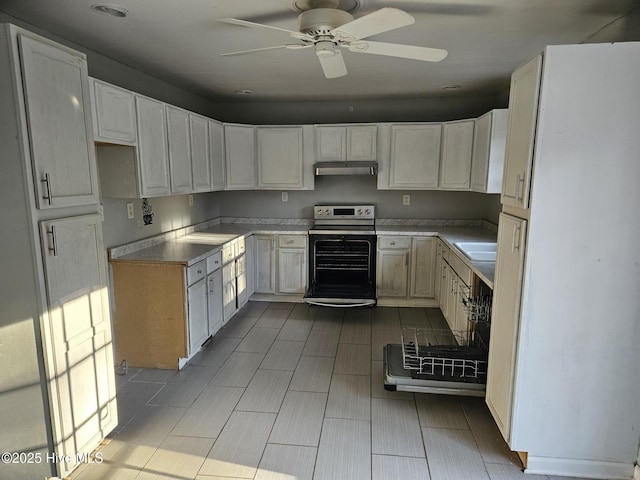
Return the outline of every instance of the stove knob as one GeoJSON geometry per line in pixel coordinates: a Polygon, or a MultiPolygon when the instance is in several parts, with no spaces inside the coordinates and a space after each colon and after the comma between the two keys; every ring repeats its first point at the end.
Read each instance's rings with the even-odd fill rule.
{"type": "Polygon", "coordinates": [[[370,215],[371,214],[371,210],[367,208],[365,211],[366,216],[367,215],[370,215]]]}
{"type": "Polygon", "coordinates": [[[323,215],[323,211],[322,209],[318,209],[316,212],[317,215],[323,215]]]}
{"type": "Polygon", "coordinates": [[[357,214],[358,215],[360,216],[363,215],[363,211],[362,209],[358,209],[357,214]]]}
{"type": "Polygon", "coordinates": [[[331,210],[329,209],[327,209],[323,212],[327,215],[330,215],[331,214],[331,210]]]}

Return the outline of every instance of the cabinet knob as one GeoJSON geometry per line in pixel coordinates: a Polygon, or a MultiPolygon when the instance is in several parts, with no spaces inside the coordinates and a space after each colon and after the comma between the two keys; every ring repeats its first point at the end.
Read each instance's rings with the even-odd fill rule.
{"type": "Polygon", "coordinates": [[[202,272],[202,270],[198,269],[197,272],[199,274],[203,273],[202,272]]]}
{"type": "Polygon", "coordinates": [[[390,245],[396,245],[396,241],[392,241],[391,243],[390,241],[390,245]]]}

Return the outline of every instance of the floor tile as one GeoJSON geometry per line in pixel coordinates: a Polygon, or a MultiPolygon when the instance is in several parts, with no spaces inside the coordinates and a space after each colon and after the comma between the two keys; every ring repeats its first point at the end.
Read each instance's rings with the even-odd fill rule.
{"type": "Polygon", "coordinates": [[[246,387],[266,355],[257,353],[237,352],[233,352],[225,363],[218,371],[209,384],[217,386],[240,387],[246,387]]]}
{"type": "Polygon", "coordinates": [[[290,390],[314,392],[328,392],[330,386],[334,363],[334,357],[323,357],[305,356],[301,356],[295,371],[289,388],[290,390]]]}
{"type": "Polygon", "coordinates": [[[218,369],[214,367],[190,366],[189,368],[185,368],[176,374],[154,397],[149,400],[148,404],[152,405],[169,406],[190,407],[204,389],[218,369]]]}
{"type": "Polygon", "coordinates": [[[216,367],[222,366],[236,348],[241,341],[241,338],[225,337],[221,337],[215,336],[210,340],[200,352],[189,361],[189,364],[194,365],[216,367]]]}
{"type": "Polygon", "coordinates": [[[394,479],[411,480],[429,480],[430,478],[426,459],[422,458],[396,456],[378,455],[374,454],[372,457],[372,480],[390,480],[394,479]]]}
{"type": "Polygon", "coordinates": [[[371,370],[371,347],[368,345],[346,344],[338,344],[338,347],[334,369],[334,374],[370,375],[371,370]]]}
{"type": "Polygon", "coordinates": [[[271,302],[253,301],[248,301],[236,315],[249,316],[253,316],[260,317],[269,306],[271,302]]]}
{"type": "Polygon", "coordinates": [[[266,446],[267,440],[273,426],[276,416],[275,414],[250,412],[234,412],[218,438],[199,472],[200,475],[211,475],[247,478],[254,478],[260,461],[266,446]]]}
{"type": "Polygon", "coordinates": [[[285,370],[295,370],[304,347],[305,343],[303,342],[276,340],[272,345],[261,365],[260,368],[264,369],[285,370]]]}
{"type": "Polygon", "coordinates": [[[169,382],[178,372],[174,370],[158,369],[139,369],[139,372],[130,379],[130,381],[135,382],[144,382],[165,383],[169,382]]]}
{"type": "Polygon", "coordinates": [[[439,308],[428,308],[426,310],[429,321],[431,328],[436,329],[445,329],[449,328],[445,318],[439,308]]]}
{"type": "Polygon", "coordinates": [[[261,460],[255,480],[312,480],[317,450],[316,448],[299,446],[268,444],[261,460]]]}
{"type": "Polygon", "coordinates": [[[318,324],[318,320],[316,320],[312,329],[308,336],[303,353],[303,355],[312,356],[324,356],[335,357],[337,351],[341,325],[330,324],[319,324],[322,326],[316,327],[318,324]]]}
{"type": "Polygon", "coordinates": [[[244,338],[247,333],[251,330],[260,317],[254,316],[249,316],[242,314],[237,314],[216,333],[216,337],[244,338]]]}
{"type": "Polygon", "coordinates": [[[484,461],[488,463],[494,463],[511,464],[520,466],[520,460],[515,452],[510,451],[503,438],[485,403],[483,398],[466,397],[461,399],[462,406],[474,437],[484,461]]]}
{"type": "Polygon", "coordinates": [[[289,319],[297,319],[314,320],[318,313],[319,307],[311,305],[304,303],[296,303],[294,307],[289,314],[289,319]]]}
{"type": "Polygon", "coordinates": [[[414,402],[404,400],[372,399],[371,406],[372,452],[376,454],[392,455],[414,457],[425,457],[425,451],[423,446],[420,427],[418,423],[418,418],[414,402]]]}
{"type": "Polygon", "coordinates": [[[254,326],[262,328],[273,328],[280,329],[284,324],[289,314],[289,310],[279,309],[267,309],[260,317],[254,326]]]}
{"type": "Polygon", "coordinates": [[[122,367],[116,366],[116,373],[115,378],[116,388],[119,388],[127,382],[138,373],[143,369],[140,368],[122,367]]]}
{"type": "Polygon", "coordinates": [[[363,420],[369,421],[371,418],[370,376],[346,375],[340,375],[334,374],[331,383],[325,416],[335,418],[363,420]]]}
{"type": "Polygon", "coordinates": [[[268,306],[266,310],[264,311],[279,310],[285,310],[289,312],[290,312],[294,309],[295,303],[287,302],[267,302],[268,306]]]}
{"type": "Polygon", "coordinates": [[[401,342],[401,327],[398,310],[390,307],[380,307],[374,311],[372,323],[372,333],[371,350],[372,360],[383,361],[383,349],[385,345],[390,343],[397,344],[401,342]]]}
{"type": "Polygon", "coordinates": [[[339,343],[345,343],[360,344],[371,345],[371,324],[372,312],[371,308],[354,308],[346,311],[344,317],[339,343]]]}
{"type": "Polygon", "coordinates": [[[466,417],[459,400],[458,397],[445,395],[431,394],[415,394],[415,399],[419,418],[421,426],[440,428],[447,428],[468,430],[469,428],[466,417]]]}
{"type": "Polygon", "coordinates": [[[207,438],[198,438],[179,436],[168,436],[161,444],[145,466],[136,480],[164,480],[172,478],[180,478],[191,479],[195,477],[203,464],[207,455],[213,446],[214,440],[207,438]]]}
{"type": "Polygon", "coordinates": [[[125,467],[114,467],[104,464],[92,464],[87,466],[84,468],[78,468],[71,474],[70,478],[73,480],[134,480],[141,470],[125,467]]]}
{"type": "Polygon", "coordinates": [[[313,320],[294,318],[289,317],[286,321],[277,337],[278,340],[297,341],[306,341],[313,324],[313,320]]]}
{"type": "Polygon", "coordinates": [[[114,432],[121,430],[138,412],[144,405],[164,387],[164,384],[158,383],[136,382],[127,382],[117,389],[118,420],[118,424],[114,432]]]}
{"type": "Polygon", "coordinates": [[[405,308],[399,308],[398,311],[402,327],[415,327],[419,328],[430,327],[430,324],[426,309],[422,308],[415,308],[407,307],[405,308]]]}
{"type": "Polygon", "coordinates": [[[449,429],[445,429],[422,427],[422,433],[429,467],[432,480],[451,480],[468,479],[489,480],[481,455],[470,431],[449,429]]]}
{"type": "Polygon", "coordinates": [[[232,387],[225,387],[209,386],[202,393],[194,403],[186,412],[171,432],[172,435],[181,436],[188,436],[208,438],[217,438],[228,420],[245,390],[244,388],[232,387]]]}
{"type": "Polygon", "coordinates": [[[246,335],[235,350],[237,352],[267,353],[279,332],[279,329],[253,327],[246,335]]]}
{"type": "Polygon", "coordinates": [[[313,480],[333,480],[338,479],[361,480],[371,480],[371,464],[370,425],[368,421],[327,418],[324,421],[316,463],[316,467],[313,480]]]}
{"type": "Polygon", "coordinates": [[[318,446],[327,399],[327,393],[300,392],[291,391],[287,393],[270,436],[269,443],[309,446],[318,446]]]}
{"type": "Polygon", "coordinates": [[[235,410],[242,411],[262,412],[271,413],[277,413],[279,410],[290,382],[293,372],[281,370],[270,370],[258,369],[237,405],[235,410]]]}
{"type": "Polygon", "coordinates": [[[168,407],[146,406],[102,449],[103,456],[105,465],[117,467],[126,467],[130,469],[142,469],[161,443],[185,413],[187,409],[179,407],[168,407]]]}

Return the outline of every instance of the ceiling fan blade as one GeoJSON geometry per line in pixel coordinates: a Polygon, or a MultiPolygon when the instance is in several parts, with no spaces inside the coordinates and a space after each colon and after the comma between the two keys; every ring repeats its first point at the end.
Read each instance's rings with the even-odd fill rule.
{"type": "Polygon", "coordinates": [[[293,37],[298,39],[311,41],[314,39],[310,36],[300,32],[291,30],[269,25],[239,19],[231,18],[218,18],[217,21],[234,25],[252,28],[261,28],[282,31],[287,33],[293,37]]]}
{"type": "Polygon", "coordinates": [[[409,25],[415,23],[415,19],[407,13],[399,9],[386,7],[371,13],[335,28],[331,33],[338,38],[353,39],[360,39],[409,25]]]}
{"type": "Polygon", "coordinates": [[[364,53],[404,58],[422,61],[435,62],[439,62],[448,56],[448,51],[441,49],[391,43],[366,41],[354,42],[347,45],[347,48],[354,53],[364,53]]]}
{"type": "Polygon", "coordinates": [[[347,70],[341,53],[339,50],[335,50],[332,55],[320,54],[317,55],[326,78],[338,78],[347,75],[347,70]]]}
{"type": "Polygon", "coordinates": [[[226,53],[220,54],[220,56],[235,56],[254,53],[259,52],[271,50],[281,49],[285,49],[296,50],[313,47],[313,44],[304,45],[300,44],[291,44],[287,45],[282,45],[278,46],[266,47],[226,53]]]}

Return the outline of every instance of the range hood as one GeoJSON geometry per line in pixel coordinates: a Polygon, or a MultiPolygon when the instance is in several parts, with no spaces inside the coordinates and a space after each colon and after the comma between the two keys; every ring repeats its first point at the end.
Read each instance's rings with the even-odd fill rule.
{"type": "Polygon", "coordinates": [[[377,162],[323,162],[314,164],[314,171],[316,176],[327,175],[377,175],[377,162]]]}

